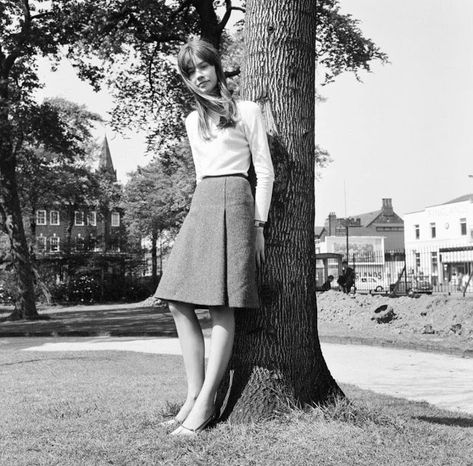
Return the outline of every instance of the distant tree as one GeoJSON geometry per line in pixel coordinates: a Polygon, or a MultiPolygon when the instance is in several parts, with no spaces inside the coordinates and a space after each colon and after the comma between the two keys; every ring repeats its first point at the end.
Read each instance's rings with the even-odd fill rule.
{"type": "Polygon", "coordinates": [[[157,276],[157,243],[163,238],[166,231],[175,230],[182,222],[188,210],[193,189],[195,176],[188,143],[182,142],[164,157],[153,161],[130,174],[129,180],[125,188],[123,207],[125,211],[125,221],[132,236],[140,238],[149,237],[151,241],[152,263],[152,276],[156,282],[157,276]]]}
{"type": "Polygon", "coordinates": [[[324,149],[317,145],[315,147],[315,176],[318,181],[321,177],[321,170],[329,165],[332,161],[332,160],[328,151],[324,149]]]}
{"type": "Polygon", "coordinates": [[[56,203],[74,208],[96,195],[98,190],[93,188],[96,184],[90,165],[98,153],[98,148],[92,134],[93,124],[103,121],[100,116],[88,111],[84,106],[59,98],[45,100],[38,108],[38,114],[25,115],[17,120],[21,123],[17,130],[22,132],[21,136],[22,142],[17,154],[17,173],[20,197],[23,215],[29,215],[30,235],[33,242],[36,235],[36,210],[41,205],[56,203]],[[43,132],[56,134],[56,145],[45,146],[43,132]]]}

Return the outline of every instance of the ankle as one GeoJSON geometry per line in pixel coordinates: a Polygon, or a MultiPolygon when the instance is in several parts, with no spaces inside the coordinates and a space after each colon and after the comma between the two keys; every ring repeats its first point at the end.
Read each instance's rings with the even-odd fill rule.
{"type": "Polygon", "coordinates": [[[198,397],[198,394],[194,395],[190,395],[188,394],[186,398],[185,404],[194,404],[196,401],[198,397]]]}

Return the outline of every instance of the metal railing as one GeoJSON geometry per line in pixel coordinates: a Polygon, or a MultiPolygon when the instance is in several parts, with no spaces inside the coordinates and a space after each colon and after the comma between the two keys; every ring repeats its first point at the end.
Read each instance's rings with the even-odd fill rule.
{"type": "MultiPolygon", "coordinates": [[[[348,264],[355,272],[355,285],[356,291],[373,293],[377,292],[402,294],[415,293],[456,293],[460,294],[473,293],[473,246],[452,246],[446,247],[408,249],[385,252],[377,251],[366,251],[350,254],[348,264]]],[[[335,276],[331,287],[336,286],[338,269],[334,262],[331,273],[335,276]]],[[[317,264],[317,272],[318,282],[322,278],[320,264],[317,264]]],[[[342,260],[347,260],[345,255],[342,260]]]]}

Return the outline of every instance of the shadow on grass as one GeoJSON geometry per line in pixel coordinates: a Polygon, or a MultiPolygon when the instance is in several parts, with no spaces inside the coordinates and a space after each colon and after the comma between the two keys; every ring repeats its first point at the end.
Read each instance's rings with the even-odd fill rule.
{"type": "Polygon", "coordinates": [[[463,427],[468,428],[473,428],[473,418],[451,417],[439,417],[417,416],[416,419],[430,423],[451,426],[463,427]]]}
{"type": "MultiPolygon", "coordinates": [[[[170,313],[164,308],[124,308],[115,309],[109,308],[97,310],[73,310],[62,312],[55,312],[50,314],[50,319],[42,321],[10,321],[0,323],[0,337],[37,336],[160,336],[177,337],[173,319],[170,313]]],[[[211,325],[207,314],[199,314],[201,325],[205,329],[211,325]]]]}

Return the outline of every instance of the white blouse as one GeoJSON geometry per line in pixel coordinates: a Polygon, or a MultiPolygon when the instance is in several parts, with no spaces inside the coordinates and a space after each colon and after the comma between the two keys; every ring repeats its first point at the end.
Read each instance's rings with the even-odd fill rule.
{"type": "Polygon", "coordinates": [[[257,103],[249,101],[237,101],[238,114],[238,120],[235,127],[219,128],[211,121],[210,126],[212,138],[206,142],[199,134],[198,127],[198,111],[191,112],[186,119],[186,128],[192,152],[196,173],[197,184],[206,176],[241,174],[247,175],[252,159],[257,179],[255,198],[255,220],[267,221],[274,179],[274,172],[265,129],[260,109],[257,103]]]}

